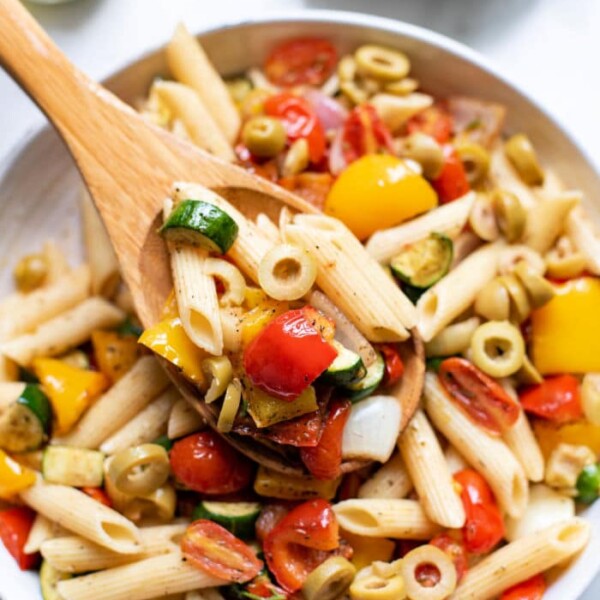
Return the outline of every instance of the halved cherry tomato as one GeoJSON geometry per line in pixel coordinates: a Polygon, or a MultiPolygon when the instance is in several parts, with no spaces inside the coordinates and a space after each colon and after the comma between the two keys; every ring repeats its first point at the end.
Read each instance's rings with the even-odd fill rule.
{"type": "Polygon", "coordinates": [[[436,190],[440,203],[443,204],[451,202],[463,196],[470,191],[470,186],[464,166],[455,150],[451,145],[446,145],[443,150],[444,154],[444,162],[442,170],[436,179],[431,182],[432,187],[436,190]]]}
{"type": "Polygon", "coordinates": [[[271,582],[267,574],[265,573],[261,573],[252,581],[245,586],[245,593],[244,598],[272,600],[287,600],[289,597],[286,592],[271,582]]]}
{"type": "Polygon", "coordinates": [[[268,79],[276,85],[289,87],[301,84],[307,84],[317,86],[322,84],[332,73],[337,63],[337,52],[334,46],[327,40],[315,38],[300,38],[285,42],[274,49],[269,56],[265,64],[265,73],[268,79]]]}
{"type": "Polygon", "coordinates": [[[520,406],[496,381],[482,372],[465,358],[451,357],[442,361],[439,368],[438,375],[442,385],[448,393],[451,399],[457,403],[472,421],[484,428],[491,434],[499,435],[502,431],[511,427],[519,417],[520,411],[520,406]]]}
{"type": "Polygon", "coordinates": [[[464,543],[460,540],[453,537],[447,533],[441,533],[434,537],[429,543],[439,548],[451,557],[452,560],[456,569],[458,581],[460,581],[468,570],[468,561],[467,552],[464,543]]]}
{"type": "Polygon", "coordinates": [[[80,490],[98,502],[112,508],[113,505],[111,499],[103,488],[93,487],[84,487],[80,490]]]}
{"type": "Polygon", "coordinates": [[[266,429],[260,430],[260,435],[279,444],[284,444],[299,447],[313,447],[318,445],[325,423],[324,418],[320,410],[289,420],[280,422],[266,429]]]}
{"type": "Polygon", "coordinates": [[[292,142],[299,139],[306,139],[309,149],[309,155],[311,162],[316,163],[322,158],[325,152],[326,142],[324,130],[309,103],[304,99],[287,92],[282,92],[269,97],[265,102],[264,107],[267,115],[279,118],[285,127],[288,139],[292,142]]]}
{"type": "Polygon", "coordinates": [[[176,442],[170,452],[170,464],[176,479],[190,489],[199,492],[209,494],[225,494],[238,491],[249,485],[253,471],[252,463],[226,443],[218,434],[211,430],[207,430],[186,437],[176,442]]]}
{"type": "Polygon", "coordinates": [[[378,350],[382,353],[385,363],[384,385],[391,386],[398,382],[401,378],[404,372],[404,365],[396,346],[392,344],[382,344],[378,346],[378,350]]]}
{"type": "Polygon", "coordinates": [[[419,113],[410,119],[407,124],[407,129],[409,134],[420,132],[433,137],[439,144],[445,144],[451,140],[454,127],[453,119],[450,113],[442,106],[438,104],[430,107],[419,113]]]}
{"type": "Polygon", "coordinates": [[[318,445],[314,447],[303,447],[300,451],[301,459],[312,475],[318,479],[329,480],[334,479],[341,474],[340,470],[342,459],[342,438],[344,428],[350,414],[350,401],[343,399],[336,399],[330,404],[327,419],[318,445]]]}
{"type": "Polygon", "coordinates": [[[181,549],[184,556],[193,566],[213,576],[227,581],[239,583],[250,581],[262,570],[263,564],[256,556],[252,549],[246,544],[220,525],[209,520],[201,519],[189,524],[181,540],[181,549]]]}
{"type": "Polygon", "coordinates": [[[497,505],[492,491],[485,479],[476,471],[468,468],[458,472],[454,476],[455,481],[461,485],[461,497],[466,515],[466,520],[463,529],[463,537],[466,550],[474,554],[483,554],[489,552],[501,541],[505,534],[504,523],[501,512],[497,505]]]}
{"type": "Polygon", "coordinates": [[[517,584],[506,590],[501,595],[500,600],[542,600],[546,587],[545,579],[542,574],[539,574],[527,580],[517,584]]]}
{"type": "Polygon", "coordinates": [[[323,210],[327,196],[333,184],[333,177],[328,173],[306,172],[281,178],[278,182],[284,188],[295,193],[320,210],[323,210]]]}
{"type": "Polygon", "coordinates": [[[24,548],[35,519],[36,513],[27,507],[14,507],[0,512],[0,539],[8,551],[13,557],[21,570],[26,570],[35,568],[39,561],[39,554],[25,554],[24,548]]]}
{"type": "Polygon", "coordinates": [[[546,378],[543,383],[529,387],[520,394],[521,404],[524,410],[539,417],[558,423],[564,423],[578,420],[584,417],[580,398],[579,383],[574,376],[566,374],[557,376],[546,378]]]}
{"type": "Polygon", "coordinates": [[[345,475],[338,489],[337,500],[341,501],[358,497],[358,493],[363,481],[357,473],[353,472],[345,475]]]}
{"type": "Polygon", "coordinates": [[[266,392],[282,400],[293,401],[330,365],[337,356],[337,352],[323,337],[329,334],[321,328],[314,318],[315,309],[310,307],[288,311],[271,321],[250,343],[245,350],[243,360],[245,370],[252,383],[266,392]]]}
{"type": "Polygon", "coordinates": [[[255,530],[257,539],[263,544],[266,538],[277,525],[290,511],[290,506],[278,503],[264,505],[261,510],[260,514],[255,524],[255,530]]]}
{"type": "Polygon", "coordinates": [[[300,589],[309,573],[328,558],[329,553],[337,549],[339,545],[339,527],[334,513],[329,503],[321,498],[300,504],[280,521],[265,539],[263,547],[267,564],[279,584],[290,593],[300,589]]]}
{"type": "Polygon", "coordinates": [[[263,160],[265,159],[259,159],[253,155],[246,146],[240,143],[235,148],[235,152],[241,165],[248,171],[264,178],[272,182],[277,182],[279,174],[277,164],[275,159],[263,160]]]}
{"type": "Polygon", "coordinates": [[[394,154],[393,142],[391,134],[372,105],[364,104],[355,107],[350,113],[344,125],[342,137],[342,145],[344,157],[348,164],[363,156],[370,154],[387,153],[394,154]]]}

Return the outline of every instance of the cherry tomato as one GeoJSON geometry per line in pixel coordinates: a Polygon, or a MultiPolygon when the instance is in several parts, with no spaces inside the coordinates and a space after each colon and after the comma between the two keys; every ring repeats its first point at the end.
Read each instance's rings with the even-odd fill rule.
{"type": "Polygon", "coordinates": [[[290,508],[288,505],[280,503],[273,504],[268,504],[263,507],[257,520],[255,525],[256,537],[262,544],[266,538],[282,519],[290,512],[290,508]]]}
{"type": "Polygon", "coordinates": [[[343,399],[337,399],[330,404],[329,412],[318,446],[301,448],[300,453],[301,459],[312,475],[318,479],[329,480],[334,479],[341,474],[340,470],[342,459],[342,438],[344,428],[350,413],[350,402],[343,399]]]}
{"type": "Polygon", "coordinates": [[[293,401],[322,373],[326,370],[336,357],[338,352],[324,339],[316,324],[312,306],[288,311],[271,321],[250,343],[244,352],[244,368],[252,383],[266,392],[283,400],[293,401]]]}
{"type": "Polygon", "coordinates": [[[313,447],[318,445],[324,426],[324,419],[320,410],[293,419],[281,422],[261,431],[261,436],[276,442],[276,443],[289,445],[297,447],[313,447]]]}
{"type": "Polygon", "coordinates": [[[419,113],[410,119],[407,124],[407,129],[409,134],[416,133],[423,133],[432,137],[440,144],[445,144],[450,141],[453,133],[454,125],[452,115],[442,106],[438,104],[430,107],[419,113]]]}
{"type": "Polygon", "coordinates": [[[565,423],[583,418],[583,412],[580,398],[579,383],[574,376],[566,374],[547,378],[543,383],[529,387],[520,394],[521,405],[525,411],[548,420],[558,423],[565,423]]]}
{"type": "Polygon", "coordinates": [[[103,488],[93,487],[84,487],[80,490],[98,502],[112,508],[113,505],[111,499],[103,488]]]}
{"type": "Polygon", "coordinates": [[[324,130],[308,102],[304,99],[287,92],[283,92],[269,97],[265,102],[264,106],[266,115],[280,118],[286,130],[288,139],[293,142],[299,139],[306,139],[309,149],[309,155],[311,162],[316,163],[323,157],[326,147],[326,140],[324,130]]]}
{"type": "Polygon", "coordinates": [[[364,104],[356,107],[351,111],[344,125],[342,137],[343,156],[348,164],[363,156],[370,154],[387,153],[394,154],[393,142],[391,134],[386,126],[380,118],[372,105],[364,104]]]}
{"type": "Polygon", "coordinates": [[[267,574],[262,573],[258,575],[254,580],[248,583],[245,587],[246,594],[251,594],[251,596],[243,596],[254,599],[257,598],[268,600],[287,600],[289,597],[286,592],[271,582],[267,574]]]}
{"type": "Polygon", "coordinates": [[[444,147],[444,162],[442,170],[436,179],[431,182],[438,195],[440,204],[448,203],[463,196],[470,191],[470,186],[464,166],[458,155],[452,146],[449,145],[444,147]]]}
{"type": "Polygon", "coordinates": [[[539,574],[525,581],[519,583],[504,591],[499,600],[542,600],[546,587],[545,581],[542,574],[539,574]]]}
{"type": "Polygon", "coordinates": [[[468,570],[468,561],[467,552],[464,543],[460,540],[453,537],[447,533],[441,533],[432,539],[429,543],[439,548],[451,557],[456,569],[458,581],[460,581],[468,570]]]}
{"type": "Polygon", "coordinates": [[[246,487],[250,482],[253,470],[251,462],[232,448],[215,431],[207,430],[187,436],[174,444],[170,454],[171,467],[176,479],[190,489],[199,492],[209,494],[225,494],[238,491],[246,487]]]}
{"type": "Polygon", "coordinates": [[[378,350],[382,353],[385,363],[385,368],[384,385],[391,386],[398,382],[401,379],[404,372],[404,365],[396,346],[392,344],[382,344],[378,346],[378,350]]]}
{"type": "Polygon", "coordinates": [[[277,164],[275,159],[261,160],[253,156],[245,145],[239,143],[235,148],[235,152],[241,165],[247,170],[252,173],[262,177],[272,182],[277,182],[279,174],[277,164]]]}
{"type": "Polygon", "coordinates": [[[29,554],[25,553],[24,548],[35,519],[36,513],[27,507],[15,507],[0,512],[0,539],[8,551],[13,557],[21,570],[26,570],[35,568],[39,561],[39,554],[29,554]]]}
{"type": "Polygon", "coordinates": [[[463,529],[463,537],[466,550],[474,554],[484,554],[493,549],[503,538],[505,534],[504,523],[501,512],[497,505],[492,491],[485,479],[477,472],[471,469],[465,469],[455,474],[454,479],[462,486],[461,497],[466,515],[466,520],[463,529]]]}
{"type": "Polygon", "coordinates": [[[265,64],[265,73],[268,79],[273,83],[280,86],[289,87],[301,84],[307,84],[315,86],[321,85],[332,73],[337,63],[337,52],[335,48],[329,41],[316,38],[300,38],[285,42],[274,49],[269,56],[265,64]]]}
{"type": "Polygon", "coordinates": [[[263,564],[256,556],[251,548],[220,525],[209,520],[201,519],[195,521],[188,526],[181,540],[181,549],[184,556],[193,566],[213,576],[227,581],[239,583],[250,581],[262,570],[263,564]]]}
{"type": "Polygon", "coordinates": [[[300,589],[309,573],[330,556],[330,553],[339,547],[339,527],[334,513],[329,503],[321,498],[300,504],[286,515],[266,537],[263,547],[268,567],[282,587],[289,592],[294,592],[300,589]]]}
{"type": "Polygon", "coordinates": [[[341,501],[358,497],[358,493],[363,481],[357,473],[353,472],[345,475],[338,489],[337,497],[338,501],[341,501]]]}
{"type": "Polygon", "coordinates": [[[502,431],[512,426],[518,418],[520,413],[520,406],[496,381],[482,372],[471,363],[465,359],[457,357],[451,357],[441,362],[438,373],[440,381],[452,400],[458,404],[471,420],[487,430],[491,434],[499,435],[502,431]]]}
{"type": "Polygon", "coordinates": [[[298,174],[281,178],[278,182],[284,188],[298,195],[318,209],[323,210],[327,196],[333,184],[333,177],[328,173],[305,172],[298,174]]]}

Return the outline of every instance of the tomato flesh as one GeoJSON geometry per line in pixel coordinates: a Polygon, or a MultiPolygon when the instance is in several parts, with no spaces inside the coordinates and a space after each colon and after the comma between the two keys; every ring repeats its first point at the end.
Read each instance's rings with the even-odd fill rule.
{"type": "Polygon", "coordinates": [[[557,423],[565,423],[578,420],[584,417],[580,398],[579,383],[574,376],[566,374],[547,378],[543,383],[528,388],[520,394],[521,405],[525,411],[532,414],[557,423]]]}
{"type": "Polygon", "coordinates": [[[283,421],[261,431],[261,436],[281,444],[289,445],[301,448],[317,446],[321,437],[325,423],[320,410],[287,421],[283,421]]]}
{"type": "Polygon", "coordinates": [[[519,583],[504,591],[499,600],[542,600],[544,594],[546,589],[546,585],[545,580],[542,574],[539,574],[525,581],[519,583]]]}
{"type": "Polygon", "coordinates": [[[454,127],[453,119],[450,113],[443,107],[438,104],[430,107],[419,113],[410,119],[407,124],[407,130],[409,134],[418,133],[422,133],[431,136],[440,144],[445,144],[449,142],[452,136],[454,127]]]}
{"type": "Polygon", "coordinates": [[[299,174],[283,177],[278,182],[280,186],[298,195],[321,211],[324,209],[327,196],[333,184],[333,177],[328,173],[324,173],[305,172],[299,174]]]}
{"type": "Polygon", "coordinates": [[[384,385],[391,386],[398,382],[401,379],[404,372],[404,365],[396,346],[392,344],[382,344],[378,346],[378,350],[382,353],[384,359],[385,365],[384,385]]]}
{"type": "Polygon", "coordinates": [[[14,507],[0,512],[0,538],[7,550],[13,557],[21,570],[27,570],[35,568],[39,561],[39,554],[26,554],[24,548],[35,519],[36,513],[27,507],[14,507]]]}
{"type": "Polygon", "coordinates": [[[372,105],[364,104],[356,107],[351,111],[344,125],[342,137],[342,147],[345,160],[350,163],[365,155],[386,152],[394,154],[393,142],[391,134],[386,126],[380,118],[372,105]]]}
{"type": "Polygon", "coordinates": [[[276,504],[268,504],[263,507],[257,520],[255,526],[256,535],[258,540],[263,543],[266,538],[277,525],[290,511],[290,507],[284,504],[278,503],[276,504]]]}
{"type": "Polygon", "coordinates": [[[239,491],[247,486],[250,482],[253,471],[252,463],[229,445],[215,432],[207,430],[186,437],[176,442],[170,452],[170,464],[176,479],[190,489],[199,492],[207,494],[226,494],[239,491]]]}
{"type": "Polygon", "coordinates": [[[470,186],[464,166],[458,155],[452,146],[449,145],[444,147],[444,161],[442,169],[438,177],[431,182],[432,186],[438,194],[439,202],[442,204],[448,203],[460,198],[470,191],[470,186]]]}
{"type": "Polygon", "coordinates": [[[468,569],[468,560],[466,548],[463,542],[446,533],[442,533],[433,538],[429,543],[437,547],[449,555],[453,562],[456,569],[458,581],[460,581],[464,576],[468,569]]]}
{"type": "Polygon", "coordinates": [[[110,498],[106,492],[103,488],[93,487],[85,487],[80,490],[98,502],[112,509],[112,502],[110,498]]]}
{"type": "Polygon", "coordinates": [[[518,419],[520,412],[520,406],[496,381],[482,372],[471,363],[465,359],[457,357],[451,357],[441,362],[438,373],[440,382],[450,397],[466,414],[473,421],[478,425],[486,429],[491,434],[498,435],[504,430],[510,428],[518,419]]]}

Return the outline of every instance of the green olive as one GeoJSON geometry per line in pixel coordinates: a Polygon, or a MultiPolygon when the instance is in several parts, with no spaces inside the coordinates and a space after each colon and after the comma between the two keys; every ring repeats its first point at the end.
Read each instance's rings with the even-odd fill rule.
{"type": "Polygon", "coordinates": [[[353,81],[340,81],[340,90],[353,104],[357,105],[365,102],[368,98],[366,91],[362,89],[353,81]]]}
{"type": "Polygon", "coordinates": [[[404,53],[388,48],[377,45],[364,45],[357,49],[354,56],[358,70],[362,74],[382,81],[389,82],[400,80],[407,76],[410,70],[410,62],[408,58],[404,53]]]}
{"type": "Polygon", "coordinates": [[[490,165],[490,155],[484,147],[465,138],[457,141],[455,144],[456,151],[465,169],[469,182],[472,186],[476,186],[482,183],[485,179],[489,171],[490,165]]]}
{"type": "Polygon", "coordinates": [[[391,83],[386,84],[384,88],[385,92],[395,95],[400,96],[405,96],[410,94],[416,91],[419,86],[419,82],[415,79],[408,77],[391,83]]]}
{"type": "Polygon", "coordinates": [[[226,81],[226,85],[230,95],[234,102],[238,104],[242,103],[251,91],[253,88],[251,81],[244,77],[239,77],[226,81]]]}
{"type": "Polygon", "coordinates": [[[356,571],[355,567],[346,559],[340,556],[335,556],[328,559],[311,572],[306,579],[302,587],[302,593],[304,600],[336,600],[348,589],[354,578],[356,571]]]}
{"type": "Polygon", "coordinates": [[[523,364],[525,353],[525,345],[520,330],[513,325],[506,321],[488,321],[477,328],[473,334],[470,345],[472,361],[481,370],[491,376],[498,378],[510,376],[519,370],[523,364]]]}
{"type": "Polygon", "coordinates": [[[249,120],[244,126],[242,133],[242,140],[252,154],[259,157],[268,158],[275,156],[284,149],[287,138],[285,129],[280,120],[272,117],[258,116],[249,120]]]}
{"type": "Polygon", "coordinates": [[[353,600],[404,600],[406,597],[406,586],[402,575],[397,575],[387,578],[372,574],[355,580],[350,587],[350,598],[353,600]]]}
{"type": "Polygon", "coordinates": [[[156,444],[145,444],[129,448],[114,455],[108,469],[108,475],[117,490],[125,494],[140,495],[147,495],[153,493],[165,483],[169,475],[169,458],[165,448],[156,444]]]}
{"type": "Polygon", "coordinates": [[[499,230],[491,198],[486,194],[478,193],[475,200],[469,215],[469,224],[474,233],[483,240],[488,241],[496,240],[499,236],[499,230]]]}
{"type": "Polygon", "coordinates": [[[510,299],[510,320],[519,323],[524,322],[531,312],[531,306],[525,288],[515,275],[509,274],[498,277],[498,281],[506,288],[510,299]]]}
{"type": "Polygon", "coordinates": [[[32,254],[22,257],[15,267],[13,273],[16,285],[19,291],[24,292],[29,292],[41,286],[44,282],[48,273],[48,264],[46,258],[41,254],[32,254]]]}
{"type": "Polygon", "coordinates": [[[508,319],[510,312],[510,298],[506,289],[496,278],[486,284],[479,292],[476,297],[474,307],[475,312],[480,315],[489,320],[502,321],[508,319]]]}
{"type": "Polygon", "coordinates": [[[340,82],[347,81],[353,81],[356,75],[356,63],[353,56],[347,55],[340,59],[337,69],[338,79],[339,77],[340,82]]]}
{"type": "Polygon", "coordinates": [[[525,353],[522,366],[516,374],[516,378],[519,384],[526,385],[530,385],[539,384],[543,382],[543,378],[533,364],[527,355],[525,353]]]}
{"type": "Polygon", "coordinates": [[[561,279],[567,279],[575,277],[581,274],[585,269],[587,265],[587,261],[584,255],[578,252],[573,252],[565,253],[553,248],[548,252],[545,257],[547,272],[549,276],[561,279]]]}
{"type": "Polygon", "coordinates": [[[425,177],[429,179],[435,179],[440,173],[443,167],[444,161],[444,157],[442,148],[434,138],[428,135],[421,133],[415,133],[405,138],[403,146],[403,155],[407,158],[414,160],[421,165],[425,177]]]}
{"type": "Polygon", "coordinates": [[[505,154],[515,168],[522,179],[529,185],[533,186],[542,184],[544,180],[544,174],[539,162],[535,151],[528,137],[524,134],[517,134],[508,139],[504,146],[505,154]]]}
{"type": "Polygon", "coordinates": [[[517,196],[512,193],[505,190],[498,189],[493,194],[492,199],[499,228],[509,242],[514,242],[520,239],[524,233],[526,222],[526,212],[517,196]]]}
{"type": "Polygon", "coordinates": [[[550,282],[540,275],[525,261],[521,261],[514,267],[514,273],[520,280],[524,286],[528,294],[531,305],[533,309],[539,308],[549,302],[555,294],[554,289],[550,282]]]}

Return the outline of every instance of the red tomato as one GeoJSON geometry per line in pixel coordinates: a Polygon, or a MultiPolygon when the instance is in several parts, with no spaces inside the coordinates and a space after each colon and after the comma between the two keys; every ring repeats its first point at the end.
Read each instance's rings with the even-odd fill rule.
{"type": "Polygon", "coordinates": [[[341,501],[358,497],[358,493],[363,481],[357,473],[353,472],[345,475],[338,489],[337,497],[338,501],[341,501]]]}
{"type": "Polygon", "coordinates": [[[525,411],[548,420],[559,423],[565,423],[583,418],[583,413],[580,399],[579,384],[578,380],[572,375],[560,375],[545,379],[543,383],[529,387],[520,394],[521,405],[525,411]]]}
{"type": "Polygon", "coordinates": [[[502,593],[500,600],[542,600],[546,587],[545,581],[542,574],[539,574],[531,578],[513,586],[502,593]]]}
{"type": "Polygon", "coordinates": [[[225,494],[238,491],[249,485],[253,470],[251,462],[228,445],[218,434],[211,430],[207,430],[186,437],[176,442],[170,452],[170,464],[176,479],[190,489],[199,492],[207,494],[225,494]]]}
{"type": "Polygon", "coordinates": [[[365,155],[385,152],[394,153],[392,137],[388,129],[378,115],[374,107],[368,104],[364,104],[356,107],[351,111],[344,125],[342,140],[343,151],[346,162],[350,163],[365,155]]]}
{"type": "Polygon", "coordinates": [[[503,538],[505,534],[504,523],[501,512],[497,505],[492,491],[484,478],[477,472],[471,469],[465,469],[455,474],[454,479],[462,486],[461,497],[466,515],[466,520],[463,529],[463,537],[466,550],[474,554],[484,554],[493,549],[503,538]]]}
{"type": "Polygon", "coordinates": [[[0,538],[7,550],[13,557],[21,570],[33,569],[37,566],[39,559],[39,554],[25,554],[24,548],[34,521],[36,513],[27,507],[14,507],[0,512],[0,538]]]}
{"type": "Polygon", "coordinates": [[[463,196],[470,191],[470,186],[464,166],[453,147],[449,145],[444,147],[444,163],[441,172],[436,179],[430,183],[437,193],[441,204],[449,203],[463,196]]]}
{"type": "Polygon", "coordinates": [[[324,130],[308,102],[304,99],[287,92],[284,92],[268,97],[264,105],[266,115],[280,118],[286,130],[288,139],[292,142],[303,138],[308,142],[310,160],[314,163],[318,162],[324,155],[326,147],[326,140],[324,130]]]}
{"type": "Polygon", "coordinates": [[[482,372],[466,359],[456,357],[452,357],[442,361],[439,368],[438,375],[441,383],[453,401],[459,405],[472,421],[484,428],[490,433],[498,435],[504,430],[511,427],[519,417],[520,411],[519,404],[493,379],[482,372]]]}
{"type": "Polygon", "coordinates": [[[315,38],[301,38],[285,42],[274,49],[269,56],[265,64],[265,74],[270,81],[277,85],[287,87],[303,84],[319,86],[331,75],[337,63],[337,52],[335,48],[329,41],[315,38]]]}
{"type": "Polygon", "coordinates": [[[271,321],[249,344],[244,353],[244,368],[252,383],[268,393],[283,400],[292,401],[298,397],[319,375],[325,371],[337,356],[336,350],[327,342],[311,320],[312,307],[305,307],[301,309],[290,310],[271,321]]]}
{"type": "Polygon", "coordinates": [[[239,143],[235,148],[235,152],[241,165],[247,170],[252,173],[262,177],[272,182],[277,182],[279,174],[277,164],[275,159],[263,160],[259,159],[252,154],[245,145],[239,143]]]}
{"type": "Polygon", "coordinates": [[[113,505],[111,499],[103,488],[93,487],[84,487],[80,490],[98,502],[112,508],[113,505]]]}
{"type": "Polygon", "coordinates": [[[305,172],[298,174],[281,178],[278,182],[284,188],[298,195],[321,211],[323,210],[327,196],[333,184],[333,177],[328,173],[305,172]]]}
{"type": "Polygon", "coordinates": [[[184,556],[193,566],[213,576],[230,582],[243,583],[251,580],[262,570],[263,564],[256,556],[251,548],[220,525],[208,520],[201,519],[195,521],[188,526],[181,540],[181,549],[184,556]]]}
{"type": "Polygon", "coordinates": [[[267,564],[279,584],[290,593],[300,589],[309,573],[328,558],[328,553],[337,549],[339,545],[339,527],[331,506],[326,500],[316,499],[299,505],[280,521],[265,539],[263,547],[267,564]]]}
{"type": "Polygon", "coordinates": [[[297,447],[313,447],[318,445],[324,426],[324,419],[320,410],[289,420],[278,423],[260,432],[261,436],[281,444],[291,445],[297,447]]]}
{"type": "Polygon", "coordinates": [[[286,592],[271,582],[266,574],[259,574],[256,578],[245,586],[245,592],[252,595],[251,598],[259,598],[269,600],[287,600],[289,597],[286,592]]]}
{"type": "Polygon", "coordinates": [[[408,121],[407,126],[407,130],[409,134],[416,133],[423,133],[432,137],[441,144],[446,144],[452,137],[454,126],[453,119],[450,113],[443,107],[438,104],[430,107],[419,113],[408,121]]]}
{"type": "Polygon", "coordinates": [[[460,581],[468,569],[468,560],[466,548],[463,542],[453,537],[447,533],[441,533],[432,539],[429,543],[439,548],[451,557],[456,569],[458,581],[460,581]]]}
{"type": "Polygon", "coordinates": [[[398,382],[401,378],[404,372],[404,365],[396,346],[393,344],[382,344],[378,346],[378,350],[382,353],[385,363],[385,368],[384,385],[391,386],[398,382]]]}
{"type": "Polygon", "coordinates": [[[312,475],[318,479],[329,480],[334,479],[341,474],[340,470],[342,459],[342,437],[344,428],[350,413],[350,402],[343,399],[338,399],[331,402],[326,422],[318,446],[301,448],[300,453],[301,459],[312,475]]]}
{"type": "Polygon", "coordinates": [[[263,544],[265,539],[275,527],[290,511],[290,507],[284,504],[278,503],[276,504],[268,504],[263,507],[257,520],[255,526],[256,535],[258,540],[263,544]]]}

